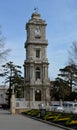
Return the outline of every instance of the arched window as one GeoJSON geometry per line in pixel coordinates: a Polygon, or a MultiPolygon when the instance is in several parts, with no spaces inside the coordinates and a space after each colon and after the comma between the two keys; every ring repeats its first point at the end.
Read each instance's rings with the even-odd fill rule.
{"type": "Polygon", "coordinates": [[[35,92],[35,101],[41,101],[41,90],[37,89],[35,92]]]}
{"type": "Polygon", "coordinates": [[[39,79],[40,79],[40,68],[38,66],[36,69],[36,80],[39,79]]]}

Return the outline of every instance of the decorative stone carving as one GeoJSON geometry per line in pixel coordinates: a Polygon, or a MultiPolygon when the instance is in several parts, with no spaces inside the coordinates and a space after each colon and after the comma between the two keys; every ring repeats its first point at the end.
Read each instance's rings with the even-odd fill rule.
{"type": "Polygon", "coordinates": [[[29,101],[30,108],[31,107],[35,106],[36,107],[38,103],[44,102],[44,103],[48,104],[50,101],[50,89],[49,91],[50,85],[50,81],[48,77],[48,65],[49,65],[46,52],[47,47],[48,43],[47,39],[46,38],[46,25],[47,25],[45,21],[46,20],[41,19],[41,15],[37,12],[36,12],[32,14],[31,18],[28,22],[27,24],[26,22],[27,38],[25,43],[26,55],[26,59],[24,63],[24,73],[27,73],[23,75],[25,76],[24,77],[25,81],[24,80],[25,86],[25,97],[27,101],[29,101]],[[36,98],[38,101],[38,102],[35,100],[35,91],[37,87],[40,91],[41,89],[41,100],[39,100],[39,94],[36,98]],[[40,53],[41,54],[36,54],[36,53],[40,53]],[[38,35],[38,37],[35,36],[38,35]],[[39,50],[38,52],[36,51],[39,50]],[[37,32],[36,30],[37,28],[37,32]],[[32,105],[33,103],[33,106],[32,105]]]}

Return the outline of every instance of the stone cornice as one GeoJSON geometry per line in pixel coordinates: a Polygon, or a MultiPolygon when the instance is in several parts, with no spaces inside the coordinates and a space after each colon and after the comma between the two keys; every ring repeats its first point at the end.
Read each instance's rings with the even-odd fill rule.
{"type": "Polygon", "coordinates": [[[44,45],[42,46],[46,45],[47,46],[48,45],[48,41],[46,40],[42,41],[44,40],[40,41],[33,41],[27,40],[25,43],[25,48],[28,47],[26,46],[31,44],[34,45],[44,45]]]}

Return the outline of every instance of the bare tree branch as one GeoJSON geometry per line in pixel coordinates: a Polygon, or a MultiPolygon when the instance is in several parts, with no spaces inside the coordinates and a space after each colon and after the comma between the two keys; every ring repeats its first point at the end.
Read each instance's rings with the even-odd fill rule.
{"type": "Polygon", "coordinates": [[[71,50],[69,52],[70,56],[69,61],[70,64],[75,63],[73,64],[77,64],[77,41],[75,41],[72,43],[71,50]]]}

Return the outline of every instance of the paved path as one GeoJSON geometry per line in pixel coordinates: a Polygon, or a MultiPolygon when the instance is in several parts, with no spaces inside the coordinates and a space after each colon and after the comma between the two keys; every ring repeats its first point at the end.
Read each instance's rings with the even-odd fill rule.
{"type": "Polygon", "coordinates": [[[12,115],[9,113],[8,112],[8,111],[3,110],[1,111],[0,109],[0,130],[63,130],[63,129],[53,126],[47,124],[34,120],[22,115],[12,115]]]}

